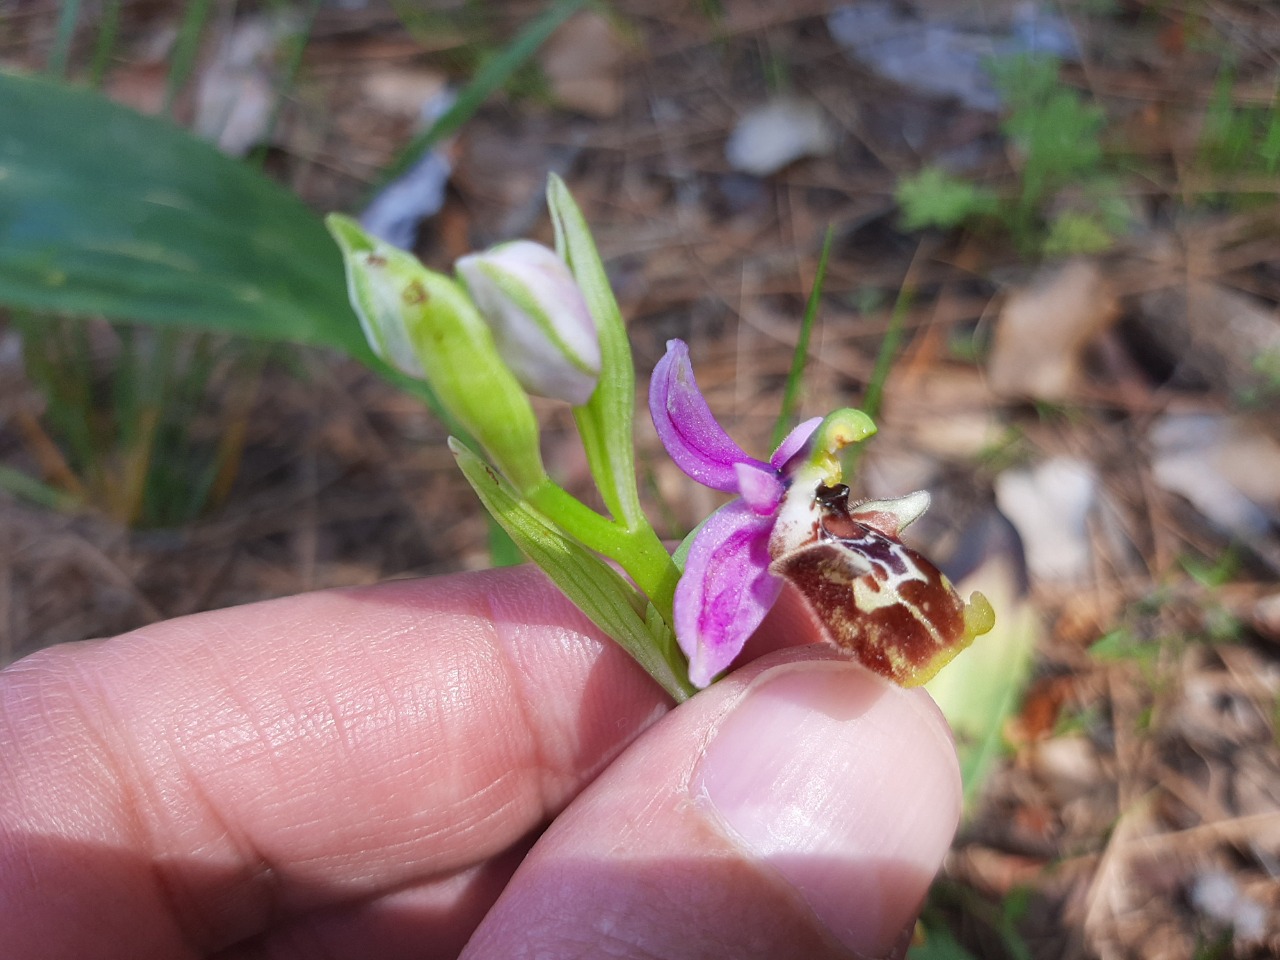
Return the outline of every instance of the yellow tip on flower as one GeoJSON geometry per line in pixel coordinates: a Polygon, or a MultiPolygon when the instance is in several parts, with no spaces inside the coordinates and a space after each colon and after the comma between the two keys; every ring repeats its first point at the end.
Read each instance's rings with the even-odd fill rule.
{"type": "Polygon", "coordinates": [[[837,455],[843,448],[862,441],[877,433],[877,428],[871,418],[861,411],[853,408],[841,408],[829,414],[819,427],[815,437],[809,465],[819,471],[822,482],[830,487],[842,482],[842,467],[837,455]]]}
{"type": "Polygon", "coordinates": [[[965,634],[971,638],[983,635],[992,630],[995,624],[995,613],[990,603],[981,592],[974,591],[965,605],[964,612],[964,624],[965,634]]]}

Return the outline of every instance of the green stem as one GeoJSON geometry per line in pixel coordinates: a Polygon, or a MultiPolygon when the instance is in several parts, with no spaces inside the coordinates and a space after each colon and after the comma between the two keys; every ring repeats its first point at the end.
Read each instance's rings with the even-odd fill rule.
{"type": "Polygon", "coordinates": [[[80,0],[65,0],[60,7],[53,47],[50,52],[46,69],[50,76],[60,78],[64,76],[67,70],[79,12],[81,5],[80,0]]]}
{"type": "Polygon", "coordinates": [[[584,545],[619,564],[645,594],[658,612],[668,624],[672,623],[674,592],[681,573],[653,529],[647,522],[627,527],[598,513],[548,479],[525,495],[532,506],[584,545]]]}
{"type": "Polygon", "coordinates": [[[675,588],[682,574],[653,529],[647,525],[628,532],[629,543],[627,563],[622,565],[648,597],[662,618],[674,628],[673,612],[675,588]]]}

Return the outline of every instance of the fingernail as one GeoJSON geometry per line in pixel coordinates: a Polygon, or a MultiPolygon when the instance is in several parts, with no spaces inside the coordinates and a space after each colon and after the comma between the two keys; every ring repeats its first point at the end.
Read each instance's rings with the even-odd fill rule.
{"type": "Polygon", "coordinates": [[[839,941],[866,958],[897,956],[952,839],[960,813],[960,783],[955,755],[946,725],[924,693],[900,689],[849,663],[823,662],[779,666],[760,676],[719,724],[695,774],[693,787],[728,833],[751,855],[777,870],[839,941]]]}

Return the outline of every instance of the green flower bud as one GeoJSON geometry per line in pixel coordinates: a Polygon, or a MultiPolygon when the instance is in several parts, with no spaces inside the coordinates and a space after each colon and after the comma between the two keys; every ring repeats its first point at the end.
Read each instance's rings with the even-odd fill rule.
{"type": "Polygon", "coordinates": [[[455,267],[481,312],[492,327],[499,352],[522,385],[533,394],[567,401],[578,407],[589,401],[599,379],[601,362],[599,338],[585,299],[567,265],[554,251],[531,241],[519,240],[499,245],[485,253],[460,258],[455,267]]]}
{"type": "Polygon", "coordinates": [[[344,254],[350,299],[373,351],[391,366],[411,376],[428,382],[446,413],[477,440],[501,472],[520,492],[531,490],[547,479],[540,457],[538,425],[526,394],[499,354],[490,330],[462,287],[447,276],[428,270],[414,256],[368,235],[351,219],[331,214],[326,223],[344,254]]]}

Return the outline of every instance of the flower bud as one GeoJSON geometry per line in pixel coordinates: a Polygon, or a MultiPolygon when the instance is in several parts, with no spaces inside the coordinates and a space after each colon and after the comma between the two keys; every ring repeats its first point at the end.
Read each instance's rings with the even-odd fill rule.
{"type": "Polygon", "coordinates": [[[353,220],[333,214],[325,222],[342,252],[346,269],[348,296],[370,348],[377,357],[398,371],[416,380],[426,380],[426,374],[410,334],[404,293],[424,269],[416,258],[367,234],[353,220]]]}
{"type": "Polygon", "coordinates": [[[328,218],[328,226],[343,252],[347,272],[349,296],[374,353],[401,372],[427,381],[444,412],[479,442],[496,466],[520,492],[534,488],[547,478],[540,457],[538,426],[527,396],[501,358],[488,327],[460,285],[447,276],[428,270],[414,256],[369,236],[353,221],[336,215],[328,218]]]}
{"type": "Polygon", "coordinates": [[[492,328],[498,351],[521,384],[532,394],[568,401],[577,407],[586,403],[594,391],[600,374],[601,358],[598,335],[589,308],[566,263],[553,251],[532,241],[517,240],[457,260],[456,268],[475,303],[492,328]]]}

